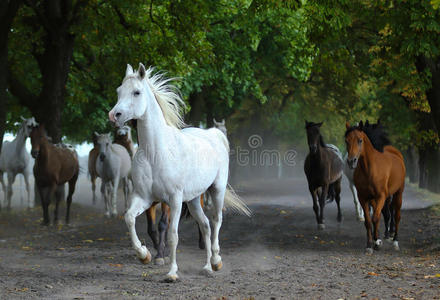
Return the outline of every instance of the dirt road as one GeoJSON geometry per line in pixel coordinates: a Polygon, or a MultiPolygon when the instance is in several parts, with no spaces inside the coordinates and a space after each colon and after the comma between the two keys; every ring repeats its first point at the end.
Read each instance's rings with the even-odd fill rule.
{"type": "MultiPolygon", "coordinates": [[[[72,211],[72,225],[41,227],[41,208],[31,210],[15,209],[11,212],[0,212],[0,299],[267,299],[435,299],[440,297],[440,261],[439,244],[440,220],[428,207],[430,203],[415,191],[408,188],[405,193],[400,235],[401,252],[394,252],[390,244],[385,243],[382,249],[371,256],[363,254],[366,242],[364,225],[356,221],[351,194],[344,183],[343,198],[344,221],[340,227],[336,221],[336,206],[333,202],[326,207],[326,231],[318,231],[304,178],[253,182],[240,185],[238,191],[255,212],[251,219],[226,213],[221,231],[220,241],[223,269],[210,277],[200,274],[206,252],[197,248],[197,230],[193,219],[181,222],[179,233],[178,261],[181,280],[173,284],[163,282],[168,266],[143,265],[135,258],[124,221],[120,218],[108,220],[104,218],[101,204],[95,207],[91,206],[90,186],[83,177],[72,211]]],[[[151,248],[151,241],[147,238],[145,217],[141,216],[136,220],[138,233],[151,248]]]]}

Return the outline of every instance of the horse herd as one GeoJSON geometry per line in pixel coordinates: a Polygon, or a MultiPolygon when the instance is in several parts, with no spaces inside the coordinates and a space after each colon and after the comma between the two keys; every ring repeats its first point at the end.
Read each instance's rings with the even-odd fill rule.
{"type": "MultiPolygon", "coordinates": [[[[215,128],[203,129],[186,126],[183,121],[183,109],[185,105],[177,89],[161,74],[140,64],[137,72],[128,64],[121,86],[117,89],[118,101],[109,114],[109,118],[117,127],[112,141],[110,134],[93,134],[94,147],[89,154],[88,168],[92,185],[93,203],[97,202],[95,192],[97,176],[101,178],[101,192],[105,205],[105,215],[109,217],[117,215],[117,190],[121,182],[123,188],[125,204],[125,219],[133,246],[139,259],[144,263],[151,262],[151,254],[147,247],[141,244],[135,229],[136,217],[146,211],[148,222],[148,231],[157,253],[155,263],[164,264],[166,237],[168,238],[171,266],[166,278],[170,281],[178,280],[176,256],[178,237],[178,226],[183,208],[192,215],[199,225],[199,247],[206,250],[206,263],[202,269],[208,273],[222,269],[218,237],[224,209],[231,208],[249,217],[251,211],[228,184],[229,164],[229,145],[224,121],[215,123],[215,128]],[[136,129],[138,149],[134,150],[129,123],[136,129]],[[156,231],[156,207],[161,202],[162,214],[156,231]],[[209,211],[208,218],[204,211],[209,211]]],[[[343,159],[338,147],[325,143],[320,132],[321,123],[306,122],[307,139],[310,151],[305,160],[304,168],[313,200],[313,207],[319,229],[324,229],[324,205],[334,200],[338,207],[337,221],[341,222],[340,198],[342,173],[346,173],[353,194],[358,220],[364,220],[367,232],[367,254],[378,248],[383,244],[378,235],[380,212],[385,216],[385,238],[393,237],[395,250],[399,248],[397,241],[405,173],[402,155],[391,145],[381,124],[360,123],[356,126],[346,125],[345,141],[347,153],[343,159]],[[374,214],[370,218],[370,206],[374,214]]],[[[35,158],[34,172],[36,191],[40,196],[43,210],[43,225],[50,224],[48,209],[51,198],[55,197],[54,223],[58,221],[58,204],[64,197],[64,183],[69,185],[67,200],[66,223],[69,223],[69,210],[80,168],[76,151],[65,145],[53,145],[45,134],[44,125],[39,125],[34,118],[24,119],[15,141],[4,143],[0,159],[0,178],[8,208],[12,197],[12,187],[16,174],[24,174],[29,205],[31,205],[28,182],[30,157],[24,146],[26,138],[30,136],[32,147],[31,155],[35,158]],[[3,172],[8,172],[8,187],[3,180],[3,172]]]]}

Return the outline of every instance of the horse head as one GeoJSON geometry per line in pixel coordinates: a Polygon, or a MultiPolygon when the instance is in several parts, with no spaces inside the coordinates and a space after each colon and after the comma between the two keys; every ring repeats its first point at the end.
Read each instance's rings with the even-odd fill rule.
{"type": "Polygon", "coordinates": [[[320,130],[321,125],[322,127],[323,122],[317,123],[311,122],[307,122],[309,121],[305,120],[305,127],[307,134],[307,139],[310,153],[315,154],[318,150],[321,137],[320,130]]]}
{"type": "Polygon", "coordinates": [[[99,151],[99,156],[98,156],[101,161],[104,161],[107,155],[109,149],[112,143],[110,133],[104,134],[99,134],[95,132],[96,140],[99,151]]]}
{"type": "Polygon", "coordinates": [[[362,155],[364,147],[364,141],[366,136],[362,130],[364,126],[362,120],[358,126],[353,127],[346,121],[346,128],[345,139],[347,154],[347,161],[348,165],[351,169],[355,169],[359,160],[359,157],[362,155]]]}
{"type": "Polygon", "coordinates": [[[32,117],[27,119],[23,117],[21,117],[22,121],[22,125],[23,131],[25,135],[25,137],[29,137],[33,128],[38,126],[38,124],[35,119],[36,118],[32,117]]]}
{"type": "Polygon", "coordinates": [[[47,142],[46,132],[45,134],[44,124],[40,125],[37,125],[33,127],[32,127],[31,131],[29,135],[30,136],[32,149],[31,150],[31,156],[35,159],[37,158],[40,151],[40,147],[42,143],[46,140],[47,142]]]}

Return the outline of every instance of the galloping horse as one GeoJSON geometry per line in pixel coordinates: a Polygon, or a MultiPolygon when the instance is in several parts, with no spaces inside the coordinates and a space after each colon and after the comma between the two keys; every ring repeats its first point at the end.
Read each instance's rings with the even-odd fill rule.
{"type": "Polygon", "coordinates": [[[41,198],[44,219],[42,225],[49,225],[50,221],[48,211],[48,209],[52,196],[55,195],[56,199],[54,214],[54,223],[58,222],[58,209],[59,203],[64,195],[64,184],[68,181],[69,189],[67,198],[66,219],[66,224],[69,223],[70,208],[72,200],[72,196],[75,190],[75,186],[79,173],[79,166],[77,154],[69,148],[57,147],[49,143],[43,125],[33,128],[30,135],[32,147],[31,154],[35,159],[34,172],[35,181],[41,198]]]}
{"type": "MultiPolygon", "coordinates": [[[[10,142],[4,142],[0,156],[0,182],[3,188],[8,209],[11,209],[11,202],[13,191],[12,186],[15,180],[16,174],[23,174],[25,182],[27,194],[28,208],[32,207],[29,184],[30,166],[30,162],[31,158],[25,147],[26,141],[32,130],[32,128],[38,125],[34,118],[25,119],[22,117],[23,121],[15,139],[10,142]],[[3,178],[3,172],[7,172],[8,182],[8,187],[6,188],[3,178]]],[[[0,202],[0,210],[1,208],[1,200],[0,202]]]]}
{"type": "Polygon", "coordinates": [[[313,199],[313,207],[318,225],[318,229],[325,229],[324,220],[324,206],[330,189],[336,201],[338,210],[337,221],[342,222],[342,215],[340,205],[340,198],[342,171],[343,162],[340,151],[334,146],[325,144],[319,129],[323,123],[315,123],[305,121],[305,126],[307,133],[307,138],[310,151],[306,158],[304,166],[304,170],[308,181],[309,189],[313,199]]]}
{"type": "Polygon", "coordinates": [[[347,121],[346,126],[345,141],[348,154],[347,161],[349,165],[354,170],[354,181],[365,217],[365,225],[367,233],[367,244],[366,253],[369,254],[373,253],[373,238],[374,240],[374,249],[379,249],[382,244],[378,234],[381,210],[384,213],[385,225],[387,231],[390,216],[389,211],[386,206],[390,205],[394,214],[391,219],[395,228],[393,243],[394,249],[399,250],[398,239],[398,233],[400,218],[400,212],[405,181],[405,167],[402,154],[395,148],[389,145],[382,146],[382,151],[376,150],[366,132],[369,128],[368,125],[365,129],[362,120],[358,126],[351,127],[347,121]],[[373,218],[371,221],[370,212],[370,205],[373,209],[373,218]],[[372,234],[372,221],[374,226],[372,234]]]}
{"type": "Polygon", "coordinates": [[[176,257],[176,251],[178,239],[178,226],[181,213],[182,202],[187,201],[190,212],[200,225],[206,245],[207,261],[203,269],[209,273],[222,267],[218,237],[222,219],[222,211],[225,204],[233,207],[248,215],[250,212],[246,205],[227,188],[229,161],[229,143],[222,132],[214,128],[206,130],[191,127],[180,130],[183,125],[181,110],[184,102],[169,83],[170,79],[165,79],[159,74],[153,74],[153,69],[147,69],[140,63],[138,71],[134,72],[131,66],[127,66],[125,78],[117,90],[118,102],[109,113],[109,119],[119,126],[132,119],[137,119],[137,123],[139,147],[133,160],[132,174],[134,187],[134,192],[130,195],[131,203],[125,217],[132,241],[133,247],[141,261],[150,262],[151,255],[147,248],[142,245],[136,233],[135,224],[136,217],[150,207],[156,199],[169,205],[170,209],[170,223],[168,231],[171,265],[167,280],[174,281],[178,280],[176,257]],[[200,205],[200,195],[209,192],[213,205],[213,240],[211,246],[211,231],[209,222],[200,205]]]}
{"type": "Polygon", "coordinates": [[[97,136],[93,132],[92,139],[94,147],[89,151],[88,160],[88,171],[92,185],[92,192],[93,196],[92,200],[93,204],[96,204],[96,196],[95,192],[96,188],[96,179],[98,176],[98,174],[96,170],[96,161],[99,154],[99,151],[97,141],[97,136]]]}

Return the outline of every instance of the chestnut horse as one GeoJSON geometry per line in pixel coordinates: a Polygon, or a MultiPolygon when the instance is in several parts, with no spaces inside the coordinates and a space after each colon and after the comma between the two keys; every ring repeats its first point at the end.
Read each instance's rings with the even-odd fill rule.
{"type": "Polygon", "coordinates": [[[395,228],[393,242],[394,250],[399,250],[398,239],[398,233],[400,218],[400,211],[402,203],[402,194],[404,189],[405,177],[405,167],[402,154],[395,148],[389,145],[382,145],[377,151],[367,134],[369,126],[364,126],[362,120],[357,127],[351,127],[347,121],[346,126],[345,140],[348,155],[347,162],[350,168],[354,169],[354,181],[358,194],[359,200],[364,212],[365,218],[365,225],[367,233],[367,244],[366,253],[369,254],[373,253],[373,238],[374,240],[374,249],[378,250],[382,244],[378,234],[381,211],[384,215],[386,232],[390,218],[388,206],[395,215],[390,217],[395,228]],[[371,221],[370,212],[370,205],[373,210],[373,216],[371,221]],[[372,233],[372,222],[374,227],[372,233]]]}
{"type": "Polygon", "coordinates": [[[79,172],[79,165],[76,152],[67,148],[57,147],[48,142],[43,125],[33,128],[30,135],[32,147],[31,154],[35,160],[34,171],[35,182],[41,198],[44,219],[41,225],[49,225],[50,221],[48,211],[51,198],[55,195],[56,200],[54,214],[54,223],[58,222],[58,209],[60,200],[64,197],[64,184],[68,181],[69,189],[67,198],[66,217],[66,224],[69,223],[70,208],[75,187],[79,172]]]}

